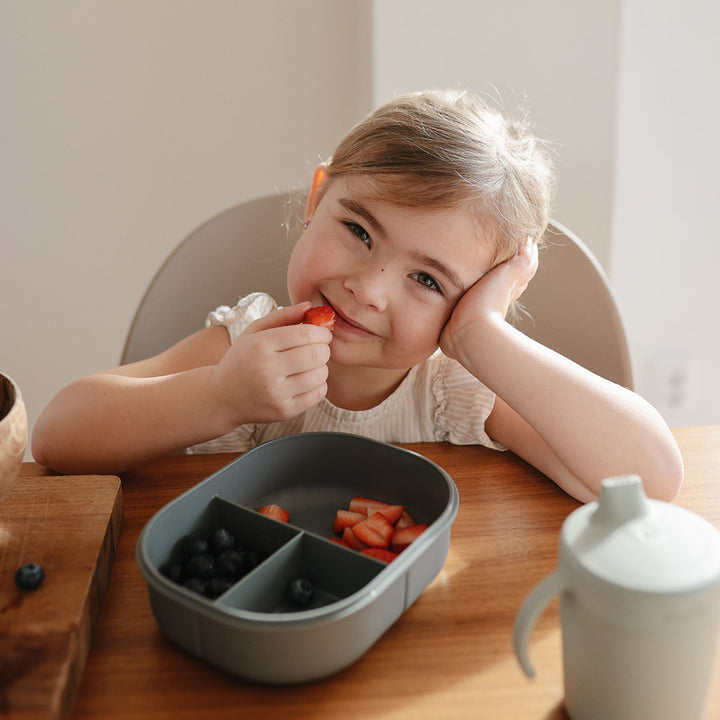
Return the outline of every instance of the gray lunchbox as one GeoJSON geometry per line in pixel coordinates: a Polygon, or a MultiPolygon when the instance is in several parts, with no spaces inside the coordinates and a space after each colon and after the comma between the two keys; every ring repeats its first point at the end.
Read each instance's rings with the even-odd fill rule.
{"type": "Polygon", "coordinates": [[[343,669],[363,655],[403,613],[412,604],[442,568],[448,553],[451,526],[459,506],[458,491],[447,473],[417,453],[358,436],[340,433],[305,433],[268,442],[248,452],[166,505],[145,526],[136,545],[137,562],[148,585],[152,611],[165,634],[182,649],[232,674],[251,681],[273,684],[293,684],[318,679],[343,669]],[[180,553],[181,538],[193,532],[207,533],[219,526],[227,528],[243,546],[253,548],[263,554],[263,561],[216,599],[209,599],[165,577],[159,569],[180,553]],[[416,522],[430,526],[395,559],[387,564],[332,542],[335,511],[345,508],[355,495],[406,506],[416,522]],[[286,585],[299,576],[308,578],[314,587],[313,602],[299,610],[286,600],[286,585]],[[257,508],[274,503],[289,511],[289,523],[283,523],[256,512],[257,508]]]}

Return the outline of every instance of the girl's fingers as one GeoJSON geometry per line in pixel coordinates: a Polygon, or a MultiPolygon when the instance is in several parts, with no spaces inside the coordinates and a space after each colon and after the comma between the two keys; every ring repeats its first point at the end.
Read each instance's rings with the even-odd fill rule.
{"type": "Polygon", "coordinates": [[[305,312],[311,307],[311,303],[307,301],[278,309],[256,320],[247,327],[251,332],[260,331],[272,328],[296,324],[301,322],[305,312]]]}
{"type": "Polygon", "coordinates": [[[514,301],[518,299],[526,289],[528,285],[537,272],[539,262],[537,245],[529,237],[517,254],[508,261],[508,269],[512,268],[515,275],[513,288],[511,294],[511,300],[514,301]]]}

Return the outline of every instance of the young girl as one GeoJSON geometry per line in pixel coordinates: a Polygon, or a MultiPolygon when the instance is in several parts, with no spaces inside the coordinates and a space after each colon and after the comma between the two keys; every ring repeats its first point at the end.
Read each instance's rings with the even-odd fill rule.
{"type": "Polygon", "coordinates": [[[207,327],[152,358],[82,378],[60,392],[36,421],[32,449],[37,461],[62,472],[119,472],[172,451],[206,452],[247,449],[271,438],[307,430],[340,430],[391,442],[446,441],[513,450],[582,502],[596,497],[602,478],[623,473],[639,473],[650,495],[671,500],[682,480],[682,461],[670,431],[657,412],[636,394],[597,376],[525,336],[505,321],[506,313],[534,275],[551,202],[552,172],[544,147],[521,126],[467,93],[428,92],[401,96],[371,114],[347,135],[328,162],[317,167],[306,206],[305,228],[292,253],[286,278],[293,305],[279,309],[270,297],[258,292],[211,313],[207,327]],[[334,330],[302,323],[304,312],[318,305],[330,305],[337,315],[334,330]]]}

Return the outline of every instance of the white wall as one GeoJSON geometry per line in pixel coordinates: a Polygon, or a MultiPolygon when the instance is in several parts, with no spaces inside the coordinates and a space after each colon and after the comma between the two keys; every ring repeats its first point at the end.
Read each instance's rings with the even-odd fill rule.
{"type": "Polygon", "coordinates": [[[613,139],[619,0],[514,0],[510,3],[492,0],[375,0],[373,18],[373,85],[375,104],[389,99],[394,93],[431,87],[460,87],[497,97],[511,114],[521,101],[526,106],[540,136],[557,144],[559,183],[554,217],[573,230],[588,244],[604,265],[609,252],[613,139]]]}
{"type": "Polygon", "coordinates": [[[717,140],[720,111],[720,4],[715,0],[624,0],[622,20],[621,67],[618,101],[613,239],[610,272],[626,324],[640,392],[653,401],[672,425],[720,423],[720,334],[717,329],[718,281],[720,262],[720,145],[717,140]]]}
{"type": "Polygon", "coordinates": [[[78,375],[116,365],[135,309],[154,272],[176,244],[202,221],[240,201],[309,181],[316,159],[329,153],[351,124],[370,109],[369,4],[352,0],[313,0],[311,5],[290,0],[214,0],[210,4],[188,0],[117,0],[112,2],[35,0],[0,4],[0,85],[3,94],[0,126],[0,370],[18,381],[25,399],[31,424],[55,392],[78,375]]]}

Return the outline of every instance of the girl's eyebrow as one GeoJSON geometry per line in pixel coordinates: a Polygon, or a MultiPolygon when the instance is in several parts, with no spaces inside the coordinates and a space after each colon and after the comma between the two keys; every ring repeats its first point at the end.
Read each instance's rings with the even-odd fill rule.
{"type": "MultiPolygon", "coordinates": [[[[465,285],[455,271],[438,259],[422,253],[414,252],[410,256],[420,263],[433,268],[442,274],[463,294],[466,289],[465,285]]],[[[365,207],[356,201],[350,198],[339,198],[338,203],[349,211],[361,217],[368,222],[379,235],[386,238],[386,232],[383,226],[373,214],[365,207]]]]}
{"type": "Polygon", "coordinates": [[[350,198],[339,198],[338,203],[349,211],[361,217],[369,223],[377,233],[384,237],[386,236],[385,228],[382,225],[368,209],[356,201],[350,198]]]}
{"type": "Polygon", "coordinates": [[[420,263],[434,268],[442,274],[462,293],[464,293],[466,289],[465,285],[455,271],[438,259],[421,253],[415,252],[411,253],[411,257],[420,263]]]}

